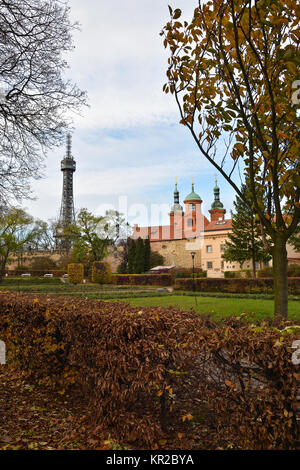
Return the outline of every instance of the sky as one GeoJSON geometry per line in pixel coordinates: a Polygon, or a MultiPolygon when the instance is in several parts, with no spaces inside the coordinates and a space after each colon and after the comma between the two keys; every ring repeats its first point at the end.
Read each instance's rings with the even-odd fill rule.
{"type": "MultiPolygon", "coordinates": [[[[72,135],[72,152],[78,168],[74,176],[74,189],[75,211],[84,207],[96,214],[103,214],[106,209],[113,208],[122,212],[131,224],[137,223],[141,225],[168,223],[168,210],[173,201],[174,180],[177,176],[181,202],[191,190],[191,180],[195,179],[195,191],[201,196],[203,212],[207,215],[213,200],[213,193],[215,169],[202,157],[188,130],[179,124],[179,113],[173,96],[163,93],[162,88],[166,80],[168,52],[163,47],[160,31],[169,18],[168,4],[175,8],[181,8],[185,17],[190,19],[197,2],[193,0],[69,0],[72,20],[80,22],[80,30],[74,33],[75,49],[67,59],[70,66],[68,76],[82,89],[87,91],[90,107],[82,111],[81,115],[74,115],[74,131],[72,135]]],[[[26,209],[36,218],[49,219],[59,216],[62,188],[62,175],[59,162],[65,157],[65,145],[48,153],[43,179],[33,182],[33,190],[37,200],[25,202],[26,209]]],[[[219,175],[218,180],[221,191],[221,198],[229,217],[235,195],[229,184],[219,175]]]]}

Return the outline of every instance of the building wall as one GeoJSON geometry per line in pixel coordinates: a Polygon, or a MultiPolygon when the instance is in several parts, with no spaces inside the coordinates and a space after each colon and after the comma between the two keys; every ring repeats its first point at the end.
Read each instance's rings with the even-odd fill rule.
{"type": "Polygon", "coordinates": [[[155,241],[151,242],[151,249],[160,253],[164,258],[164,265],[169,266],[174,265],[179,268],[192,268],[192,262],[191,251],[195,251],[196,255],[194,260],[195,268],[201,268],[201,250],[197,249],[191,241],[190,243],[186,240],[172,240],[170,241],[155,241]]]}

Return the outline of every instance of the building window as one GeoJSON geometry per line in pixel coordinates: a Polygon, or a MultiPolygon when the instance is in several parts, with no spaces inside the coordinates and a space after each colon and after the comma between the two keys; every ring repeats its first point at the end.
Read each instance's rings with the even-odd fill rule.
{"type": "Polygon", "coordinates": [[[193,204],[189,204],[189,210],[191,211],[195,211],[195,204],[191,203],[193,204]]]}
{"type": "Polygon", "coordinates": [[[222,261],[221,264],[221,268],[223,271],[224,267],[224,261],[222,261]]]}
{"type": "Polygon", "coordinates": [[[220,247],[221,252],[223,253],[225,250],[225,244],[221,244],[220,247]]]}
{"type": "Polygon", "coordinates": [[[188,227],[193,227],[193,219],[188,219],[188,227]]]}
{"type": "Polygon", "coordinates": [[[207,261],[207,269],[212,269],[213,267],[213,263],[209,261],[208,263],[207,261]]]}
{"type": "Polygon", "coordinates": [[[235,265],[234,266],[233,264],[232,269],[235,269],[235,265]]]}
{"type": "Polygon", "coordinates": [[[206,248],[206,252],[208,253],[212,253],[212,245],[207,245],[206,248]]]}

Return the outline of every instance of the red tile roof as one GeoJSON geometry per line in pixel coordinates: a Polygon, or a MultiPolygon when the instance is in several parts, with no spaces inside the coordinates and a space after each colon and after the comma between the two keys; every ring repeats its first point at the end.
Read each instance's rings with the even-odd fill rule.
{"type": "Polygon", "coordinates": [[[232,229],[232,220],[230,219],[222,221],[213,221],[209,223],[209,224],[205,226],[205,232],[210,231],[214,231],[227,230],[232,229]]]}

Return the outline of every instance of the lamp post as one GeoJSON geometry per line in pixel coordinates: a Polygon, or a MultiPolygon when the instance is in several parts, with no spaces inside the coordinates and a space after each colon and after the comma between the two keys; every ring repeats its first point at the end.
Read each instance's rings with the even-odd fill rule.
{"type": "Polygon", "coordinates": [[[196,254],[195,252],[191,252],[193,267],[192,278],[193,276],[193,292],[195,292],[195,275],[194,262],[195,254],[196,254]]]}

